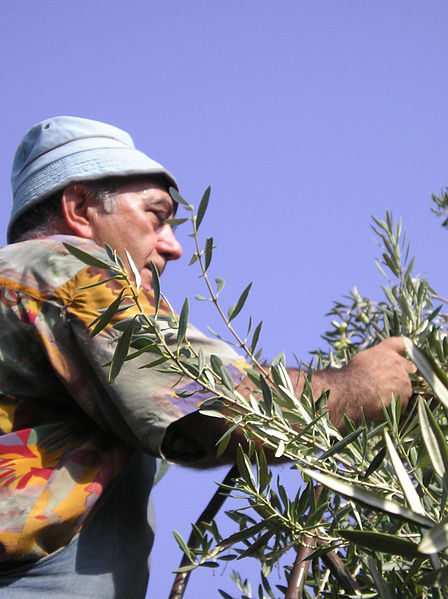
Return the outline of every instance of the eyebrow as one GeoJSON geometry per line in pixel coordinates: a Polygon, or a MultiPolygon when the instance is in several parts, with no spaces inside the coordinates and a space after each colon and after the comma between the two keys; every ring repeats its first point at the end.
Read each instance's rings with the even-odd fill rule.
{"type": "Polygon", "coordinates": [[[159,207],[163,208],[170,214],[176,212],[176,208],[173,202],[163,197],[160,198],[150,199],[145,198],[144,201],[146,206],[155,207],[159,207]]]}

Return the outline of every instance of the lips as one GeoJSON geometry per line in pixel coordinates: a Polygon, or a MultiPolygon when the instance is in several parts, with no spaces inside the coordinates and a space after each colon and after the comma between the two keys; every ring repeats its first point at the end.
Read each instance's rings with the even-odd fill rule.
{"type": "MultiPolygon", "coordinates": [[[[158,272],[159,276],[161,275],[163,271],[165,266],[165,262],[162,263],[164,264],[161,264],[155,261],[152,261],[154,264],[158,272]]],[[[149,270],[151,273],[151,263],[149,263],[145,265],[145,268],[149,270]]]]}

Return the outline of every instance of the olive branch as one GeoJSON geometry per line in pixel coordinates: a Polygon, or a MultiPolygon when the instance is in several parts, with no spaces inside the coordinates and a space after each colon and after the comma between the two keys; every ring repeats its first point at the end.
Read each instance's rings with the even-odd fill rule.
{"type": "MultiPolygon", "coordinates": [[[[185,557],[177,574],[186,574],[198,567],[214,567],[251,556],[260,562],[260,583],[254,596],[249,582],[235,572],[233,578],[243,597],[266,599],[325,596],[390,597],[445,597],[448,578],[448,483],[448,445],[446,441],[448,400],[448,359],[447,318],[441,311],[443,301],[424,278],[413,274],[414,262],[401,224],[387,212],[384,220],[372,219],[381,254],[377,265],[386,278],[381,302],[362,296],[356,287],[345,299],[334,303],[330,313],[331,329],[322,335],[329,348],[313,352],[317,368],[341,367],[358,351],[392,335],[404,336],[408,355],[417,364],[418,374],[413,376],[415,398],[409,411],[402,417],[399,398],[392,398],[380,426],[363,421],[358,428],[346,418],[344,436],[329,422],[325,396],[314,398],[310,389],[311,365],[306,368],[308,378],[302,393],[296,394],[281,353],[269,364],[263,364],[258,347],[262,323],[254,326],[250,317],[245,336],[234,330],[233,320],[245,307],[251,288],[250,283],[227,311],[221,304],[220,295],[225,283],[220,277],[212,284],[209,276],[215,242],[208,236],[202,246],[198,233],[210,200],[210,188],[204,194],[197,210],[171,188],[172,198],[186,209],[188,217],[166,221],[174,225],[190,222],[195,246],[190,263],[198,265],[209,296],[198,298],[214,303],[237,348],[246,355],[251,393],[241,393],[218,356],[206,356],[188,340],[189,300],[185,300],[178,316],[161,293],[157,270],[152,267],[155,313],[145,314],[139,301],[139,275],[129,255],[130,274],[114,250],[107,247],[108,263],[69,245],[66,249],[86,263],[109,271],[109,279],[121,280],[123,287],[113,304],[105,307],[91,326],[94,335],[110,324],[118,311],[136,307],[137,314],[112,325],[121,332],[109,368],[109,379],[114,380],[127,360],[146,353],[151,354],[150,366],[194,381],[211,396],[201,404],[201,413],[228,420],[228,430],[217,443],[218,456],[225,451],[232,432],[238,427],[248,439],[248,450],[237,450],[237,475],[223,484],[223,492],[243,500],[243,505],[226,512],[238,529],[224,538],[210,512],[194,527],[190,545],[175,531],[175,537],[185,557]],[[299,474],[297,495],[290,497],[279,477],[275,480],[263,447],[269,448],[276,458],[288,459],[299,474]],[[284,583],[271,586],[276,569],[284,583]],[[168,315],[158,311],[162,300],[169,309],[168,315]],[[230,409],[225,414],[220,411],[224,405],[230,409]]],[[[438,215],[443,217],[448,203],[446,192],[442,197],[433,197],[438,215]]],[[[225,590],[218,591],[226,599],[233,599],[225,590]]],[[[181,598],[185,585],[172,596],[181,598]]]]}

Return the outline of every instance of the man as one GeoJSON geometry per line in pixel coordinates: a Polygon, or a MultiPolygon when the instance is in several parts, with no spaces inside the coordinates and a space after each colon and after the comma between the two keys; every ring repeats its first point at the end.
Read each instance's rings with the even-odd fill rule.
{"type": "MultiPolygon", "coordinates": [[[[65,250],[65,241],[105,260],[104,242],[115,248],[125,263],[127,249],[141,274],[143,290],[141,302],[146,312],[153,312],[150,261],[154,262],[160,274],[168,261],[179,258],[182,251],[167,220],[176,210],[167,188],[178,185],[169,171],[136,149],[127,133],[104,123],[71,117],[56,117],[33,126],[17,148],[12,171],[13,205],[8,230],[9,245],[0,251],[0,461],[0,597],[22,598],[45,592],[46,597],[144,597],[148,573],[147,562],[152,540],[152,529],[145,516],[155,469],[155,456],[162,455],[175,462],[200,466],[215,465],[214,446],[222,431],[223,421],[201,415],[196,411],[202,397],[196,386],[167,372],[140,369],[146,358],[128,361],[114,383],[109,383],[104,365],[111,359],[118,333],[111,325],[91,339],[88,324],[119,295],[122,285],[118,280],[99,286],[93,285],[109,276],[104,270],[82,264],[65,250]]],[[[343,412],[358,421],[362,407],[368,419],[381,417],[381,397],[387,405],[392,392],[401,396],[404,409],[411,394],[410,363],[401,356],[403,349],[400,339],[391,339],[356,356],[345,369],[316,373],[312,380],[315,393],[330,388],[329,407],[333,422],[340,423],[343,412]]],[[[218,354],[237,382],[244,378],[244,364],[231,348],[189,327],[189,340],[207,355],[218,354]]],[[[235,443],[231,442],[225,459],[232,460],[235,443]]],[[[130,315],[128,311],[116,314],[116,320],[130,315]]]]}

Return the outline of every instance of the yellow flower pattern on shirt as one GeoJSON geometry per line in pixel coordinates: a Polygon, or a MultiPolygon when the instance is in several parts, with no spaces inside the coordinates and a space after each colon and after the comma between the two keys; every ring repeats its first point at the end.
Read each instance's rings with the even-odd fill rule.
{"type": "MultiPolygon", "coordinates": [[[[128,361],[113,384],[109,384],[107,364],[111,358],[119,333],[111,327],[117,319],[129,317],[133,308],[117,314],[111,324],[97,336],[90,338],[89,323],[116,298],[122,283],[115,281],[87,289],[81,288],[109,277],[107,271],[84,265],[68,253],[63,244],[64,240],[106,260],[106,252],[91,241],[69,236],[54,236],[7,246],[0,250],[0,560],[36,560],[64,546],[82,527],[98,500],[111,483],[121,475],[134,451],[139,450],[158,456],[166,428],[170,423],[195,410],[204,396],[179,397],[177,391],[195,388],[191,381],[179,381],[172,374],[139,368],[146,359],[128,361]]],[[[239,379],[244,365],[230,348],[190,327],[189,336],[207,354],[219,354],[235,379],[239,379]]],[[[154,313],[153,294],[143,293],[142,298],[145,312],[154,313]]],[[[168,310],[162,303],[160,310],[168,310]]]]}

